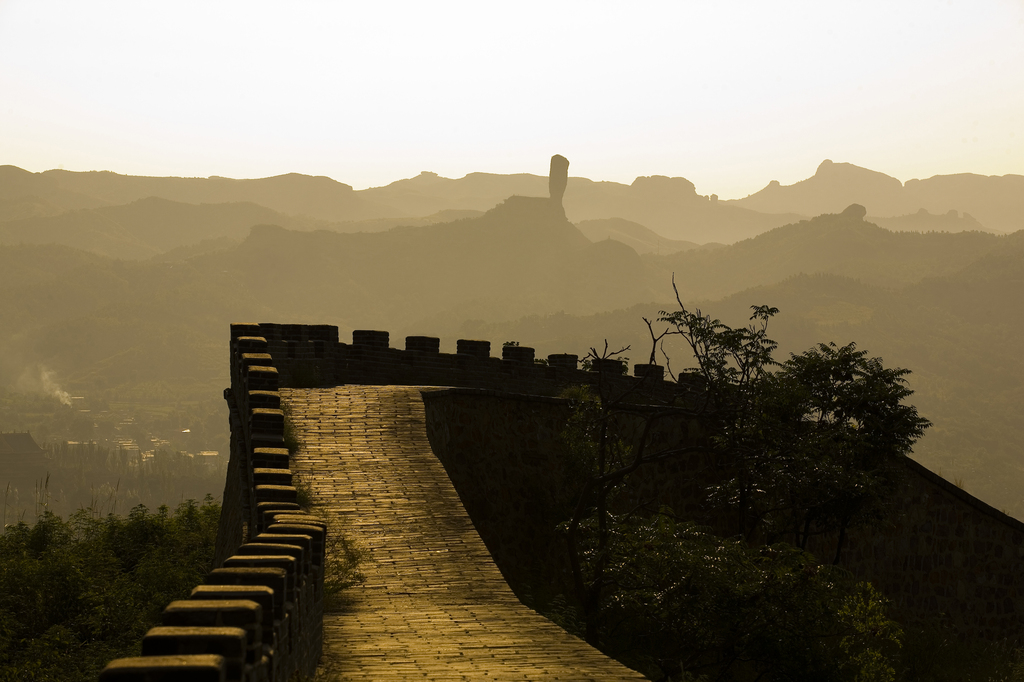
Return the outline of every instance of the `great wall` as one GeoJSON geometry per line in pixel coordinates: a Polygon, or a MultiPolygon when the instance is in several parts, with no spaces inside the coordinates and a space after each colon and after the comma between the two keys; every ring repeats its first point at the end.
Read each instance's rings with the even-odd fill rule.
{"type": "MultiPolygon", "coordinates": [[[[551,355],[546,365],[535,362],[533,349],[506,345],[495,359],[487,341],[458,340],[456,354],[440,353],[438,338],[407,336],[404,350],[391,348],[388,332],[354,331],[351,343],[339,342],[337,327],[318,325],[238,324],[231,326],[231,387],[224,392],[230,408],[232,443],[214,569],[188,600],[173,602],[143,642],[143,657],[111,661],[100,680],[285,680],[313,676],[319,663],[326,679],[644,679],[527,609],[510,589],[557,551],[537,509],[555,492],[545,489],[568,409],[567,401],[554,397],[562,387],[608,380],[612,373],[578,369],[575,355],[551,355]],[[299,510],[294,475],[305,477],[330,519],[367,550],[366,583],[350,589],[345,608],[325,614],[323,591],[328,521],[299,510]],[[290,459],[284,444],[286,410],[300,447],[290,459]]],[[[906,488],[887,528],[850,534],[841,565],[876,584],[905,618],[936,622],[991,640],[1018,639],[1024,623],[1018,604],[1024,582],[1019,566],[1024,555],[1024,526],[909,459],[906,488]]],[[[640,365],[632,377],[613,375],[621,387],[637,384],[672,389],[655,367],[640,365]]],[[[684,480],[688,464],[658,473],[655,480],[684,480]]]]}
{"type": "MultiPolygon", "coordinates": [[[[550,508],[559,499],[555,472],[564,460],[559,438],[569,415],[569,401],[556,396],[573,385],[601,386],[613,392],[640,391],[652,398],[669,398],[680,388],[657,365],[636,364],[631,378],[617,360],[597,360],[584,371],[577,355],[552,355],[537,363],[533,348],[507,345],[493,358],[489,341],[457,340],[455,353],[441,353],[438,337],[407,336],[404,349],[392,348],[388,331],[356,330],[347,344],[333,325],[231,324],[229,409],[231,448],[213,569],[187,600],[173,601],[142,643],[142,657],[113,660],[99,676],[103,682],[280,682],[294,680],[516,679],[633,680],[646,679],[565,632],[527,606],[544,601],[543,589],[560,581],[566,554],[551,522],[550,508]],[[325,610],[324,570],[332,558],[329,531],[338,529],[366,551],[365,583],[349,588],[343,608],[325,610]],[[300,508],[296,476],[305,481],[322,511],[316,516],[300,508]],[[285,441],[286,412],[296,447],[291,455],[285,441]]],[[[902,622],[934,623],[984,640],[1021,642],[1024,612],[1018,605],[1024,589],[1024,526],[908,458],[905,486],[889,519],[877,527],[850,532],[840,564],[884,593],[902,622]]],[[[635,491],[686,514],[698,507],[699,457],[670,461],[634,476],[635,491]]],[[[569,161],[557,155],[551,159],[550,198],[515,198],[560,210],[569,161]]],[[[687,423],[672,419],[652,436],[668,444],[686,439],[687,423]]]]}

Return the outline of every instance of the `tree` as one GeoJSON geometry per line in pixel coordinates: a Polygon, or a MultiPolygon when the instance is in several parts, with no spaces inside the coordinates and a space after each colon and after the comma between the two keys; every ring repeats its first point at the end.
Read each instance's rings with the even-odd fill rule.
{"type": "Polygon", "coordinates": [[[710,510],[731,514],[733,531],[769,544],[788,536],[794,545],[805,549],[810,536],[838,533],[833,563],[838,563],[847,529],[882,519],[903,477],[903,460],[931,422],[919,416],[915,407],[903,403],[913,393],[905,384],[909,369],[889,369],[852,343],[842,347],[825,342],[780,364],[772,356],[778,345],[767,337],[768,320],[779,311],[767,306],[752,306],[751,325],[736,330],[681,304],[678,311],[662,313],[661,320],[671,325],[665,334],[680,335],[692,349],[698,366],[679,375],[681,384],[696,379],[705,390],[697,409],[711,434],[711,450],[722,473],[721,481],[709,489],[710,510]]]}
{"type": "Polygon", "coordinates": [[[609,652],[656,679],[797,680],[892,680],[894,675],[893,659],[900,642],[901,628],[887,617],[884,600],[867,582],[857,581],[833,565],[820,566],[813,556],[786,543],[752,546],[738,538],[721,538],[689,521],[680,521],[667,512],[617,525],[606,574],[614,585],[601,614],[609,652]]]}
{"type": "MultiPolygon", "coordinates": [[[[565,438],[578,484],[571,516],[564,524],[575,595],[587,641],[623,658],[638,657],[667,676],[697,667],[719,676],[758,679],[892,679],[892,669],[881,652],[898,640],[898,628],[884,616],[884,600],[867,585],[825,566],[804,550],[810,537],[833,533],[837,537],[830,563],[838,563],[847,529],[881,519],[900,484],[904,458],[929,423],[902,401],[911,395],[903,369],[890,369],[853,345],[822,344],[780,363],[773,357],[778,345],[767,336],[768,323],[778,309],[753,305],[749,325],[735,329],[679,303],[679,310],[661,313],[662,333],[647,319],[652,339],[651,364],[665,337],[679,335],[693,351],[695,367],[679,373],[676,396],[660,401],[638,388],[613,396],[602,376],[597,393],[575,390],[574,410],[565,438]],[[656,507],[630,493],[628,482],[635,472],[659,461],[697,455],[707,462],[704,508],[714,527],[702,529],[665,506],[656,507]],[[655,447],[654,433],[671,419],[699,425],[687,441],[655,447]],[[792,662],[801,660],[808,675],[797,675],[792,662]]],[[[590,350],[592,366],[603,368],[627,349],[610,353],[590,350]]]]}
{"type": "Polygon", "coordinates": [[[211,567],[221,507],[209,497],[200,505],[189,499],[172,511],[163,506],[154,514],[139,504],[124,518],[112,514],[102,517],[88,508],[77,511],[66,520],[46,510],[32,527],[23,522],[7,527],[0,536],[0,682],[94,680],[107,661],[120,657],[137,655],[143,634],[159,621],[160,612],[170,600],[185,598],[211,567]]]}

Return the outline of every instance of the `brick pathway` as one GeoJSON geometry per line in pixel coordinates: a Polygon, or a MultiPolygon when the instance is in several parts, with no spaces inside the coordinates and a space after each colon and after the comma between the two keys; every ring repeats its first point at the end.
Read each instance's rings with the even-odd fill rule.
{"type": "Polygon", "coordinates": [[[314,495],[369,556],[363,567],[367,582],[349,590],[348,604],[342,611],[326,615],[324,653],[318,680],[646,680],[521,604],[508,587],[471,522],[443,468],[430,449],[426,436],[421,391],[414,387],[345,386],[328,389],[281,389],[282,402],[290,407],[301,447],[291,469],[312,478],[314,495]]]}

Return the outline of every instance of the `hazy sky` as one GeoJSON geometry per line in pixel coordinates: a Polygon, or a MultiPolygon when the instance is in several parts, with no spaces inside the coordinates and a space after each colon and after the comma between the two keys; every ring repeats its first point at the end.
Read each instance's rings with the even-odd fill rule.
{"type": "Polygon", "coordinates": [[[570,174],[629,183],[638,175],[681,175],[696,183],[698,193],[733,198],[753,193],[775,178],[786,185],[811,175],[824,157],[865,166],[905,180],[962,171],[993,175],[1024,172],[1024,0],[887,0],[880,2],[682,2],[349,2],[0,0],[0,162],[36,171],[58,167],[153,175],[263,177],[292,171],[332,177],[360,189],[430,170],[451,178],[475,171],[546,174],[549,155],[560,152],[571,160],[570,174]]]}

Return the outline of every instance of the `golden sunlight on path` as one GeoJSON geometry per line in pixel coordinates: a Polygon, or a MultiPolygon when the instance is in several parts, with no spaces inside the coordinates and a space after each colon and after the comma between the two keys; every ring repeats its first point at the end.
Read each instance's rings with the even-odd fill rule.
{"type": "Polygon", "coordinates": [[[367,582],[349,590],[346,607],[325,616],[324,652],[317,680],[645,680],[521,604],[508,587],[471,522],[442,465],[432,453],[426,435],[423,403],[417,387],[344,386],[330,389],[281,389],[282,402],[290,408],[300,446],[291,470],[312,480],[314,498],[323,503],[342,529],[369,555],[362,568],[367,582]]]}

